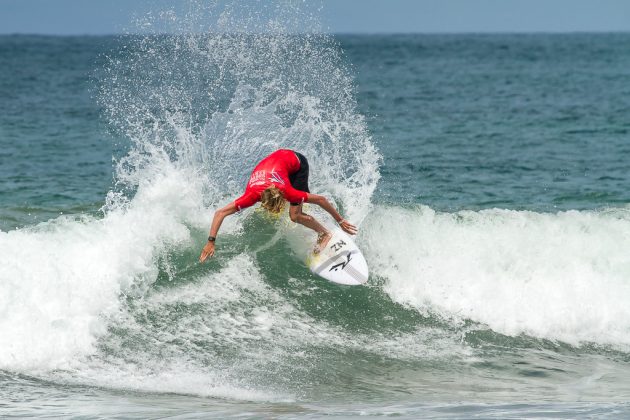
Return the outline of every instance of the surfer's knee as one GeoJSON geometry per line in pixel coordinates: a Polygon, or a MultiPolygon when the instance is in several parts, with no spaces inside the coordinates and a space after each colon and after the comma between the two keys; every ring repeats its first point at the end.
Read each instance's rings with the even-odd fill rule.
{"type": "Polygon", "coordinates": [[[290,213],[290,218],[293,222],[298,223],[303,223],[306,219],[307,221],[310,216],[309,216],[301,212],[290,213]]]}
{"type": "Polygon", "coordinates": [[[301,224],[303,224],[308,221],[313,220],[312,216],[300,212],[296,212],[298,213],[290,214],[290,218],[293,222],[301,224]]]}

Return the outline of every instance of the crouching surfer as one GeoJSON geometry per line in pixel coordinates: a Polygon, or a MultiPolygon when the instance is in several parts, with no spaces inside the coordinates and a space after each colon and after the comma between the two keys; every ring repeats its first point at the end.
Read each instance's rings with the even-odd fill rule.
{"type": "Polygon", "coordinates": [[[343,218],[324,196],[310,193],[308,185],[309,168],[307,159],[300,153],[286,149],[280,149],[271,154],[258,163],[252,172],[245,191],[243,195],[224,207],[215,212],[210,229],[208,240],[201,253],[199,261],[203,263],[208,257],[212,257],[215,252],[215,240],[224,218],[238,211],[251,206],[260,201],[263,208],[274,214],[279,214],[283,211],[287,201],[290,203],[289,215],[291,220],[307,227],[317,232],[318,236],[315,252],[322,250],[331,238],[331,233],[313,217],[303,212],[302,208],[304,202],[318,205],[332,216],[343,230],[352,235],[356,234],[357,228],[343,218]]]}

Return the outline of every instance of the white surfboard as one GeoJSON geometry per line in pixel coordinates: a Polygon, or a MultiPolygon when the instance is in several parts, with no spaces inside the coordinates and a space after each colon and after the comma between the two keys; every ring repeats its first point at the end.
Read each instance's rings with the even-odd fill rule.
{"type": "Polygon", "coordinates": [[[317,254],[311,252],[307,260],[307,265],[311,271],[329,281],[340,284],[347,285],[360,285],[367,282],[369,273],[366,261],[364,257],[352,239],[344,232],[340,228],[336,228],[331,231],[333,235],[324,250],[317,254]]]}

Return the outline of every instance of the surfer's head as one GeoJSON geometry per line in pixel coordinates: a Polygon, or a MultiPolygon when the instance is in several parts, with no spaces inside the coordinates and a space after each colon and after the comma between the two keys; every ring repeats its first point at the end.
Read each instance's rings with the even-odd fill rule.
{"type": "Polygon", "coordinates": [[[263,191],[261,197],[261,206],[268,211],[273,214],[279,215],[284,209],[286,202],[282,193],[274,184],[263,191]]]}

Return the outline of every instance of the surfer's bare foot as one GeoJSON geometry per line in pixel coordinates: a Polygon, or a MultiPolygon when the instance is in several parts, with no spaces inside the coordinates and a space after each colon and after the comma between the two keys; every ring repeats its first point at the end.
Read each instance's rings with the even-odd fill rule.
{"type": "Polygon", "coordinates": [[[322,232],[318,234],[318,239],[314,249],[314,253],[317,254],[321,252],[326,246],[332,237],[332,234],[329,232],[322,232]]]}

